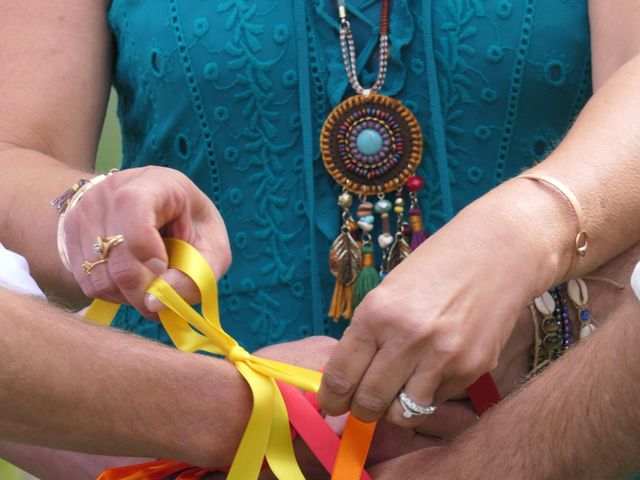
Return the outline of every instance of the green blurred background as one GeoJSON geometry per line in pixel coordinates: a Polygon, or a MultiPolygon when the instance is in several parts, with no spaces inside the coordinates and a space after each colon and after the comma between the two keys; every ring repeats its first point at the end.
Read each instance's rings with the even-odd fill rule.
{"type": "Polygon", "coordinates": [[[121,157],[121,148],[120,127],[116,116],[117,102],[116,92],[112,91],[109,103],[106,117],[100,142],[97,154],[97,169],[101,171],[105,171],[119,166],[121,157]]]}
{"type": "MultiPolygon", "coordinates": [[[[105,122],[97,156],[97,170],[104,171],[118,166],[121,156],[121,143],[119,127],[116,116],[116,95],[112,92],[105,122]]],[[[27,474],[16,468],[7,462],[0,460],[0,480],[32,480],[36,478],[27,474]]]]}

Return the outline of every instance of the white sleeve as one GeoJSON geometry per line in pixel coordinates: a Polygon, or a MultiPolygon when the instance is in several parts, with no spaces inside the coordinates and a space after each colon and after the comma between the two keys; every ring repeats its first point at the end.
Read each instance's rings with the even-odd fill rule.
{"type": "Polygon", "coordinates": [[[25,258],[13,252],[8,250],[0,243],[0,287],[4,287],[17,292],[41,297],[45,297],[43,293],[36,283],[34,279],[30,276],[28,263],[25,258]]]}
{"type": "Polygon", "coordinates": [[[640,261],[636,266],[632,274],[631,281],[631,285],[633,289],[636,296],[640,299],[640,261]]]}

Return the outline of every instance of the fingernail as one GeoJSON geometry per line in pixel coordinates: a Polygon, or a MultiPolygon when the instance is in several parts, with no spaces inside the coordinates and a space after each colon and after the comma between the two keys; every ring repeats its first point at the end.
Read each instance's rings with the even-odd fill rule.
{"type": "Polygon", "coordinates": [[[159,258],[152,258],[144,263],[145,267],[158,276],[162,275],[167,269],[167,264],[159,258]]]}
{"type": "Polygon", "coordinates": [[[145,297],[145,305],[147,309],[151,312],[157,313],[159,311],[164,308],[164,305],[154,296],[148,293],[145,297]]]}

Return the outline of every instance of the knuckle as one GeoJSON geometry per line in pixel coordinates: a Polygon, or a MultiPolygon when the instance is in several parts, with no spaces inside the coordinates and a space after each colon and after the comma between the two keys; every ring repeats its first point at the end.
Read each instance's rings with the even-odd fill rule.
{"type": "Polygon", "coordinates": [[[329,368],[328,367],[323,375],[323,384],[331,394],[339,396],[346,396],[351,394],[354,390],[354,384],[342,374],[335,371],[329,368]]]}
{"type": "Polygon", "coordinates": [[[430,341],[433,335],[431,327],[424,322],[409,318],[404,320],[395,326],[396,335],[400,342],[410,350],[423,350],[425,346],[425,341],[430,341]]]}
{"type": "Polygon", "coordinates": [[[397,303],[394,299],[398,296],[382,283],[381,284],[373,290],[369,292],[355,311],[351,324],[364,326],[373,333],[376,337],[385,336],[408,349],[423,348],[425,340],[431,337],[434,327],[421,315],[410,315],[402,309],[398,308],[397,303]]]}
{"type": "Polygon", "coordinates": [[[455,369],[455,376],[459,378],[464,385],[461,386],[467,386],[476,380],[481,375],[486,372],[491,370],[490,363],[492,363],[485,358],[479,358],[475,356],[471,356],[465,358],[460,361],[455,369]]]}
{"type": "Polygon", "coordinates": [[[499,352],[489,352],[483,348],[477,347],[469,351],[465,362],[468,367],[467,370],[473,367],[473,371],[469,372],[469,373],[478,375],[494,369],[498,365],[499,352]]]}
{"type": "Polygon", "coordinates": [[[363,409],[376,415],[376,418],[382,415],[388,408],[389,404],[381,395],[374,391],[367,389],[361,389],[356,390],[352,404],[352,410],[361,410],[363,409]]]}
{"type": "Polygon", "coordinates": [[[145,173],[149,173],[162,172],[166,170],[169,170],[164,167],[159,166],[155,165],[149,165],[141,167],[140,168],[140,172],[141,174],[145,173]]]}
{"type": "Polygon", "coordinates": [[[387,310],[388,310],[390,302],[385,288],[382,284],[367,293],[361,304],[362,309],[364,314],[375,317],[384,317],[387,310]]]}
{"type": "Polygon", "coordinates": [[[172,191],[181,190],[187,185],[193,185],[193,183],[186,174],[178,170],[166,167],[149,165],[141,168],[141,173],[146,177],[151,177],[151,179],[160,179],[168,186],[170,186],[172,191]]]}
{"type": "Polygon", "coordinates": [[[434,350],[438,357],[446,361],[451,361],[459,357],[461,353],[465,351],[466,342],[464,338],[461,334],[453,332],[448,332],[442,335],[436,335],[436,339],[434,342],[434,350]]]}
{"type": "Polygon", "coordinates": [[[117,294],[117,290],[109,277],[106,273],[104,274],[94,275],[92,279],[94,288],[98,296],[113,296],[117,294]]]}
{"type": "Polygon", "coordinates": [[[314,335],[316,336],[306,337],[308,338],[315,342],[316,342],[320,345],[328,347],[333,347],[338,344],[338,340],[334,338],[326,336],[318,335],[314,335]]]}
{"type": "Polygon", "coordinates": [[[135,266],[133,262],[122,256],[112,256],[109,261],[109,271],[113,280],[121,289],[128,290],[133,290],[141,287],[140,283],[141,279],[141,273],[135,266]]]}
{"type": "Polygon", "coordinates": [[[116,190],[113,194],[113,204],[118,206],[124,209],[128,205],[133,205],[139,201],[140,197],[140,191],[133,187],[128,185],[124,185],[116,190]]]}
{"type": "Polygon", "coordinates": [[[338,344],[338,340],[331,337],[324,336],[318,335],[313,335],[315,336],[306,337],[298,341],[306,347],[303,348],[312,347],[321,350],[331,350],[338,344]]]}

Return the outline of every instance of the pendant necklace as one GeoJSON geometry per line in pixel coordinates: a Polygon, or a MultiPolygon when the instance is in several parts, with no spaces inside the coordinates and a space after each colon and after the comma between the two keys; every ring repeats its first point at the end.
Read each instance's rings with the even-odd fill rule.
{"type": "Polygon", "coordinates": [[[346,0],[338,0],[338,12],[340,20],[340,41],[347,78],[356,95],[344,100],[330,113],[323,126],[320,141],[321,154],[327,171],[343,189],[337,201],[342,211],[340,233],[333,243],[329,255],[330,269],[336,280],[329,316],[336,320],[340,318],[350,319],[354,309],[368,291],[372,290],[388,272],[406,258],[412,250],[427,238],[416,193],[424,186],[424,179],[414,174],[422,158],[422,131],[413,113],[398,100],[378,93],[384,84],[390,52],[389,28],[390,0],[382,0],[380,19],[379,64],[376,80],[370,88],[364,88],[359,82],[357,73],[355,45],[347,13],[346,0]],[[376,269],[374,245],[371,235],[375,222],[374,214],[380,217],[381,232],[377,239],[382,261],[376,269]],[[409,223],[405,221],[403,192],[405,185],[410,193],[409,223]],[[357,220],[350,214],[355,195],[358,199],[357,220]],[[391,217],[392,210],[396,217],[394,234],[391,217]],[[393,204],[386,196],[395,195],[393,204]],[[375,204],[368,201],[369,196],[374,198],[375,204]]]}

